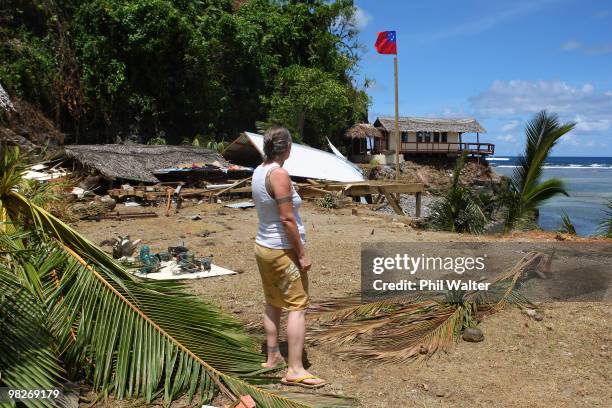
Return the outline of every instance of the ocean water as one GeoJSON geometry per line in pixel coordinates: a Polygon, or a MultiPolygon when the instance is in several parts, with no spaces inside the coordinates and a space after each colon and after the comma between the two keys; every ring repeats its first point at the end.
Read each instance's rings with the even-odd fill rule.
{"type": "MultiPolygon", "coordinates": [[[[545,165],[542,180],[553,177],[559,178],[565,181],[569,197],[561,196],[554,197],[540,207],[539,225],[545,230],[556,230],[560,228],[562,209],[567,212],[576,229],[579,236],[596,235],[598,224],[604,216],[607,201],[612,199],[612,157],[549,157],[545,165]]],[[[516,157],[506,156],[488,158],[489,162],[499,174],[511,176],[516,166],[516,157]]]]}

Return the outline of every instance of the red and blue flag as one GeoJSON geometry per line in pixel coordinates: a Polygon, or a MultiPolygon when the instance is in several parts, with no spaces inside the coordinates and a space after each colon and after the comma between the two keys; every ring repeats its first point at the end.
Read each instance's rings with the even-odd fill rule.
{"type": "Polygon", "coordinates": [[[385,31],[381,32],[378,32],[377,39],[375,45],[377,52],[381,54],[393,54],[397,55],[396,36],[396,31],[385,31]]]}

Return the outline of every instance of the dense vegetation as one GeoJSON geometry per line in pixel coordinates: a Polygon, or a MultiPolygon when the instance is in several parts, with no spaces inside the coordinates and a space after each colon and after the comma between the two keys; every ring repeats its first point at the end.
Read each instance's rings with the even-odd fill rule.
{"type": "Polygon", "coordinates": [[[200,135],[205,138],[228,139],[244,129],[255,130],[256,122],[284,124],[306,143],[318,146],[326,137],[339,138],[343,129],[355,121],[366,117],[368,95],[355,83],[354,75],[359,53],[353,16],[355,11],[352,0],[330,2],[319,0],[294,1],[254,0],[242,1],[220,0],[4,0],[0,6],[0,81],[10,94],[23,98],[43,111],[68,137],[68,142],[89,143],[115,142],[117,136],[133,138],[143,142],[162,137],[172,144],[200,135]]]}

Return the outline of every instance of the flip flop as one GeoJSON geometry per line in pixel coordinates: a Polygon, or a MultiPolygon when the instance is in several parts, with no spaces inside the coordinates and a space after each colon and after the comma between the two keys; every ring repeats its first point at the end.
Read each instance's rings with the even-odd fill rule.
{"type": "Polygon", "coordinates": [[[288,386],[298,386],[309,389],[315,389],[320,388],[328,384],[324,381],[320,383],[316,384],[312,384],[304,383],[304,380],[311,379],[320,379],[320,377],[313,375],[307,375],[295,379],[290,381],[285,378],[281,378],[281,383],[288,386]]]}

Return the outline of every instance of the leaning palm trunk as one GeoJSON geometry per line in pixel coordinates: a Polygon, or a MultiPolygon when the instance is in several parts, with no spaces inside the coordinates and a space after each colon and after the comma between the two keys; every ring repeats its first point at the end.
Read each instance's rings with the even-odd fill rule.
{"type": "MultiPolygon", "coordinates": [[[[256,342],[243,331],[240,323],[214,306],[184,292],[182,284],[142,281],[134,277],[113,259],[73,229],[15,191],[6,172],[1,178],[0,207],[6,210],[8,220],[15,222],[28,220],[31,232],[20,235],[0,234],[0,284],[12,288],[19,283],[33,306],[28,308],[31,320],[39,323],[39,336],[33,338],[43,346],[35,349],[44,356],[38,373],[30,373],[23,364],[10,365],[14,347],[24,347],[34,353],[27,343],[14,344],[18,338],[27,337],[26,327],[11,329],[7,338],[1,331],[3,348],[0,352],[0,382],[9,385],[59,385],[60,375],[75,378],[85,376],[102,396],[112,394],[118,398],[143,398],[148,402],[161,397],[168,403],[185,393],[191,399],[198,394],[202,402],[210,402],[219,390],[228,398],[234,400],[240,395],[249,394],[263,407],[347,406],[354,401],[324,395],[309,399],[308,403],[300,402],[300,393],[294,393],[284,396],[258,386],[272,380],[261,375],[262,356],[258,353],[256,342]],[[65,368],[65,374],[58,368],[61,363],[65,368]],[[12,271],[13,282],[7,271],[12,271]]],[[[21,311],[4,302],[0,306],[0,321],[16,319],[21,311]]],[[[4,166],[9,169],[18,170],[17,166],[4,166]]]]}
{"type": "Polygon", "coordinates": [[[483,318],[499,311],[511,304],[521,307],[534,306],[515,289],[518,282],[524,278],[524,272],[543,263],[545,254],[532,252],[523,257],[513,268],[497,277],[492,281],[488,291],[474,291],[470,292],[450,291],[443,294],[427,295],[416,297],[396,297],[365,304],[361,304],[354,299],[343,299],[319,304],[319,325],[312,338],[313,342],[331,343],[344,346],[340,353],[351,357],[379,361],[406,361],[430,357],[437,352],[450,350],[465,328],[474,326],[483,318]]]}

